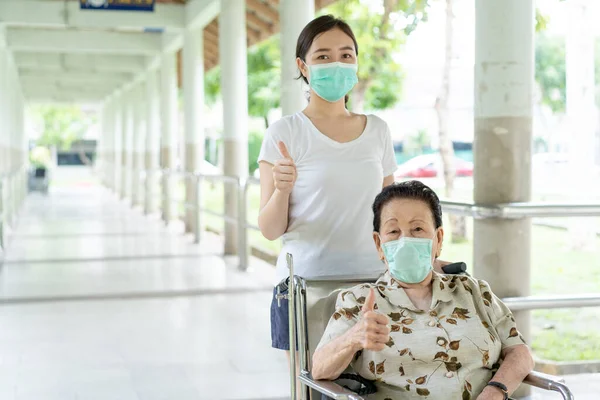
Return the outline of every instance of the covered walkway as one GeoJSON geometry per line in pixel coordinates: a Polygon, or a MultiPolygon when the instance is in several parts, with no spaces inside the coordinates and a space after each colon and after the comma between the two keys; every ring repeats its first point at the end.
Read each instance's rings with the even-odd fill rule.
{"type": "MultiPolygon", "coordinates": [[[[237,258],[224,257],[214,249],[223,249],[221,238],[207,235],[200,246],[193,243],[192,237],[182,236],[183,226],[172,225],[167,229],[159,219],[143,216],[140,209],[132,209],[107,190],[91,183],[90,173],[80,169],[85,175],[77,179],[78,185],[55,190],[50,196],[29,196],[8,245],[0,276],[0,326],[8,328],[0,330],[0,397],[4,400],[50,400],[85,399],[111,400],[282,399],[289,396],[287,365],[283,354],[270,348],[269,308],[274,268],[256,259],[250,259],[249,273],[238,272],[237,258]]],[[[600,392],[600,375],[567,376],[577,400],[593,400],[600,392]]],[[[558,395],[536,392],[534,399],[560,399],[558,395]]]]}
{"type": "Polygon", "coordinates": [[[79,185],[57,189],[48,197],[32,195],[28,197],[15,231],[11,234],[0,276],[0,360],[0,396],[3,400],[24,399],[64,400],[71,399],[127,400],[158,399],[267,399],[283,397],[288,393],[288,378],[285,357],[270,348],[269,309],[273,268],[255,259],[251,261],[249,274],[238,272],[236,260],[230,262],[214,250],[223,248],[218,237],[205,236],[202,245],[194,245],[191,238],[183,237],[175,224],[167,230],[158,218],[144,217],[139,210],[133,210],[102,187],[85,184],[91,180],[88,174],[78,178],[79,185]]]}

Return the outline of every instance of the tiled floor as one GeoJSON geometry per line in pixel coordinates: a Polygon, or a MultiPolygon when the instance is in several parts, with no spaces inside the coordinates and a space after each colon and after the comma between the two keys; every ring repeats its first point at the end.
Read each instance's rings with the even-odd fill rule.
{"type": "MultiPolygon", "coordinates": [[[[167,229],[155,218],[144,217],[103,189],[93,186],[58,189],[48,197],[31,196],[11,237],[4,264],[0,270],[0,400],[159,400],[282,399],[288,394],[287,366],[281,353],[270,348],[269,309],[273,268],[253,259],[250,273],[237,272],[234,259],[224,260],[219,253],[220,243],[217,237],[207,235],[202,246],[194,245],[173,226],[167,229]]],[[[600,376],[567,376],[578,399],[600,399],[600,376]]],[[[538,399],[559,399],[559,396],[537,393],[538,399]]]]}
{"type": "Polygon", "coordinates": [[[253,259],[251,271],[246,274],[236,271],[235,259],[225,260],[219,255],[220,241],[208,234],[203,245],[197,246],[171,226],[170,232],[155,218],[144,217],[99,187],[59,190],[46,197],[33,195],[29,198],[16,230],[12,232],[4,263],[0,271],[0,400],[55,400],[80,399],[117,400],[260,399],[281,398],[289,392],[284,355],[270,348],[269,309],[273,268],[253,259]]]}

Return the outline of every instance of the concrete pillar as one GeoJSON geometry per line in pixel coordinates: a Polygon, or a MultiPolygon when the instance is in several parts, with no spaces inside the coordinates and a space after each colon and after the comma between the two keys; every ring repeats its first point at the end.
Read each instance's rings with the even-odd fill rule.
{"type": "Polygon", "coordinates": [[[132,199],[134,206],[143,205],[144,193],[144,178],[143,180],[146,127],[147,121],[146,122],[145,87],[145,82],[140,82],[134,87],[132,93],[133,97],[132,101],[133,113],[134,131],[133,145],[134,149],[133,154],[133,181],[132,185],[133,195],[132,199]]]}
{"type": "Polygon", "coordinates": [[[4,27],[0,26],[0,242],[3,242],[10,214],[10,203],[9,198],[10,186],[10,181],[7,176],[11,170],[11,125],[10,102],[10,87],[11,83],[8,77],[9,73],[8,68],[8,50],[6,46],[4,34],[4,27]]]}
{"type": "MultiPolygon", "coordinates": [[[[570,0],[561,5],[565,10],[569,18],[569,27],[566,37],[566,108],[568,123],[569,148],[571,172],[568,183],[571,193],[577,193],[577,200],[584,203],[593,202],[593,197],[588,196],[590,184],[589,175],[581,171],[595,171],[595,147],[597,124],[597,111],[595,99],[595,37],[593,33],[595,21],[595,8],[589,1],[581,0],[570,0]]],[[[575,250],[593,250],[595,244],[596,232],[594,224],[589,224],[589,218],[569,218],[569,225],[571,245],[575,250]]]]}
{"type": "MultiPolygon", "coordinates": [[[[184,36],[183,61],[183,80],[185,116],[185,170],[189,173],[200,171],[204,157],[204,127],[202,123],[204,108],[204,71],[203,48],[203,29],[186,29],[184,36]]],[[[186,180],[186,203],[191,204],[196,203],[196,195],[201,192],[196,193],[196,180],[189,177],[186,180]]],[[[187,207],[185,218],[186,232],[194,232],[197,224],[195,211],[187,207]]]]}
{"type": "Polygon", "coordinates": [[[307,106],[307,101],[302,86],[302,81],[295,79],[300,75],[296,63],[296,44],[299,36],[302,30],[314,17],[315,11],[314,0],[281,0],[279,6],[281,33],[280,39],[281,55],[281,99],[280,101],[283,115],[289,115],[303,110],[307,106]]]}
{"type": "Polygon", "coordinates": [[[106,133],[107,105],[105,101],[102,106],[99,112],[99,136],[97,141],[95,165],[95,170],[99,177],[100,181],[102,185],[106,185],[106,182],[104,174],[105,167],[106,149],[107,145],[106,140],[106,133]]]}
{"type": "Polygon", "coordinates": [[[0,176],[3,176],[8,170],[8,163],[9,159],[8,148],[9,143],[8,142],[8,121],[9,117],[8,112],[8,100],[7,96],[9,83],[7,77],[8,73],[7,66],[7,51],[4,35],[4,28],[0,26],[0,176]]]}
{"type": "Polygon", "coordinates": [[[113,175],[112,173],[114,166],[114,98],[112,97],[106,101],[103,111],[104,133],[104,154],[102,168],[105,185],[109,188],[113,190],[113,175]]]}
{"type": "MultiPolygon", "coordinates": [[[[246,8],[244,0],[221,0],[221,13],[219,17],[219,51],[221,64],[221,88],[223,104],[223,117],[224,171],[225,175],[244,177],[248,176],[248,114],[247,91],[247,51],[246,28],[246,8]]],[[[225,213],[231,217],[237,217],[237,209],[238,187],[226,183],[225,190],[225,213]]],[[[237,225],[225,222],[225,246],[224,251],[226,255],[237,254],[237,225]]]]}
{"type": "MultiPolygon", "coordinates": [[[[490,204],[531,201],[531,169],[532,123],[534,77],[534,24],[535,18],[533,0],[476,0],[475,88],[474,199],[477,204],[490,204]]],[[[474,272],[476,277],[488,281],[498,297],[525,296],[530,294],[530,220],[483,219],[474,221],[474,272]]],[[[529,312],[516,312],[515,316],[520,330],[525,338],[529,338],[530,327],[529,312]]]]}
{"type": "MultiPolygon", "coordinates": [[[[178,118],[176,57],[174,53],[170,52],[165,52],[162,57],[161,70],[161,93],[160,97],[161,115],[161,168],[174,170],[176,166],[176,160],[178,140],[178,118]]],[[[163,178],[162,191],[162,218],[167,224],[176,217],[176,208],[173,202],[173,194],[176,187],[175,182],[177,181],[172,177],[163,178]]]]}
{"type": "Polygon", "coordinates": [[[18,90],[18,84],[14,62],[12,55],[9,51],[6,59],[7,71],[7,75],[9,83],[8,88],[8,105],[9,117],[8,122],[9,134],[9,153],[10,167],[9,172],[10,176],[8,180],[8,192],[10,197],[9,206],[10,211],[8,221],[11,226],[14,225],[21,201],[20,178],[20,172],[18,169],[21,164],[22,153],[20,141],[19,122],[18,123],[20,102],[18,90]]]}
{"type": "Polygon", "coordinates": [[[147,129],[145,153],[145,168],[148,172],[146,178],[145,201],[144,210],[145,214],[149,214],[155,211],[157,204],[156,200],[158,180],[159,175],[158,171],[160,167],[160,107],[158,85],[158,72],[152,69],[148,74],[146,81],[146,100],[145,105],[147,109],[146,115],[147,123],[147,129]]]}
{"type": "Polygon", "coordinates": [[[121,198],[132,198],[133,154],[133,130],[134,126],[133,117],[133,105],[134,101],[133,90],[134,89],[130,88],[124,93],[122,106],[123,110],[122,130],[123,134],[122,139],[123,146],[122,155],[123,153],[122,162],[123,169],[122,171],[122,175],[121,198]]]}
{"type": "Polygon", "coordinates": [[[6,78],[7,73],[6,60],[7,51],[4,38],[4,29],[0,26],[0,255],[4,251],[5,225],[7,210],[6,198],[7,190],[7,182],[4,175],[8,172],[9,157],[8,148],[8,118],[7,101],[8,82],[6,78]]]}
{"type": "Polygon", "coordinates": [[[116,194],[120,193],[122,185],[123,155],[123,99],[123,94],[120,90],[116,95],[114,100],[113,115],[113,124],[114,150],[113,175],[113,188],[116,194]]]}

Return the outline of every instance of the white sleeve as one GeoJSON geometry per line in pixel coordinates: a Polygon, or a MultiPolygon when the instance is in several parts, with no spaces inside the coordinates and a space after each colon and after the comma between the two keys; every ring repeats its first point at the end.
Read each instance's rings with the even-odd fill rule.
{"type": "Polygon", "coordinates": [[[388,125],[385,124],[386,129],[385,130],[384,138],[383,142],[384,144],[383,148],[384,152],[382,160],[382,164],[384,176],[385,177],[392,175],[396,172],[397,168],[397,163],[390,130],[388,125]]]}
{"type": "Polygon", "coordinates": [[[281,140],[287,147],[289,151],[292,147],[290,141],[291,137],[290,126],[286,121],[282,119],[271,125],[267,130],[264,137],[258,159],[258,162],[264,161],[273,164],[278,160],[284,158],[279,150],[278,144],[281,140]]]}

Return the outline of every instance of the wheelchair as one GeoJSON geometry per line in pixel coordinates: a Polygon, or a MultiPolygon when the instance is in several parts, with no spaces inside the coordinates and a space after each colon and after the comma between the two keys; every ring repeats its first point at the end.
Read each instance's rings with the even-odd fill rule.
{"type": "MultiPolygon", "coordinates": [[[[334,280],[309,280],[294,275],[292,254],[287,254],[287,260],[290,276],[287,295],[278,295],[278,298],[288,298],[290,325],[290,349],[294,348],[293,344],[297,343],[300,370],[296,371],[296,355],[295,351],[290,351],[290,387],[292,400],[303,400],[308,399],[309,392],[312,400],[330,399],[341,400],[365,400],[358,393],[333,381],[314,380],[310,373],[311,357],[315,350],[335,309],[338,293],[361,283],[374,283],[378,277],[338,277],[334,280]],[[300,382],[302,399],[298,399],[297,387],[297,378],[300,382]]],[[[571,400],[575,398],[562,379],[549,375],[533,371],[524,379],[523,383],[532,386],[546,390],[561,393],[563,400],[571,400]]],[[[451,271],[444,269],[445,273],[465,273],[466,266],[460,262],[458,267],[451,271]]]]}

